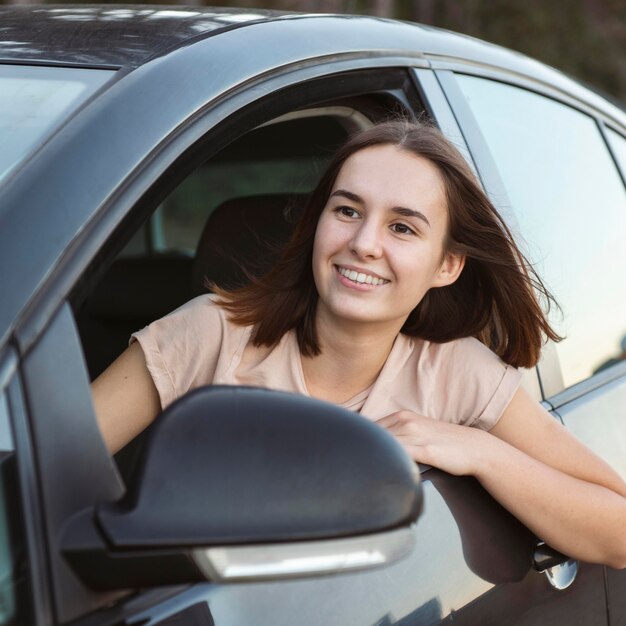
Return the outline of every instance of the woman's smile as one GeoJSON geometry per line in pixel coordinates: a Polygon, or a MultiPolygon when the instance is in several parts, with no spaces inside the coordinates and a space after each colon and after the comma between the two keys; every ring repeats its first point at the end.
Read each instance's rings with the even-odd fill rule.
{"type": "Polygon", "coordinates": [[[387,284],[391,281],[369,272],[363,268],[355,268],[351,266],[335,265],[338,279],[342,284],[350,288],[357,289],[363,291],[369,291],[387,284]]]}

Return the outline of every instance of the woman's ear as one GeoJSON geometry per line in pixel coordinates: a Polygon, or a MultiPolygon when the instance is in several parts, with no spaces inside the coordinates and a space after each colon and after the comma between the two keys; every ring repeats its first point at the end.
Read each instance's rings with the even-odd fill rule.
{"type": "Polygon", "coordinates": [[[463,270],[465,263],[465,255],[456,254],[449,252],[447,252],[435,276],[432,287],[443,287],[451,284],[455,282],[463,270]]]}

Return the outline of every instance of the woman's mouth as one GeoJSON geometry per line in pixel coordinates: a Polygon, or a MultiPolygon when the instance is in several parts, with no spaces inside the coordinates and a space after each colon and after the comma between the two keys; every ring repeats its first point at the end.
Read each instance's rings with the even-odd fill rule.
{"type": "Polygon", "coordinates": [[[369,286],[377,286],[389,283],[391,281],[365,273],[335,265],[335,270],[343,280],[355,286],[360,286],[364,287],[369,286]]]}

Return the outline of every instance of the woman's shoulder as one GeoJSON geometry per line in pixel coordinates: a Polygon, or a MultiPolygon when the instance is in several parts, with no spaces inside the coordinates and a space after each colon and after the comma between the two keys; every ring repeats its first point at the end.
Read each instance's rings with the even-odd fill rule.
{"type": "Polygon", "coordinates": [[[478,364],[485,364],[489,363],[503,367],[508,366],[490,349],[474,337],[462,337],[447,342],[439,343],[414,338],[412,348],[420,356],[420,360],[443,366],[448,363],[455,363],[460,364],[466,361],[478,364]]]}
{"type": "Polygon", "coordinates": [[[138,338],[142,336],[151,336],[164,350],[166,345],[180,346],[187,346],[186,351],[194,344],[208,348],[212,346],[217,346],[223,342],[230,343],[237,340],[240,335],[246,331],[246,327],[241,327],[236,325],[228,319],[228,315],[216,296],[212,294],[204,294],[193,298],[165,316],[154,321],[146,327],[132,335],[138,338]]]}
{"type": "Polygon", "coordinates": [[[522,372],[504,361],[490,349],[474,337],[464,337],[443,343],[416,340],[414,349],[417,356],[416,369],[416,386],[427,385],[431,391],[430,402],[433,407],[433,416],[441,416],[448,421],[475,426],[488,430],[497,422],[521,382],[522,372]]]}
{"type": "Polygon", "coordinates": [[[464,337],[440,344],[436,344],[443,354],[449,354],[456,358],[465,356],[469,358],[506,365],[499,356],[483,343],[476,338],[471,337],[464,337]]]}
{"type": "Polygon", "coordinates": [[[521,376],[521,372],[511,365],[506,363],[488,347],[474,337],[464,337],[441,343],[437,343],[428,341],[416,340],[414,348],[418,375],[427,371],[438,380],[450,379],[463,380],[489,388],[496,386],[506,379],[514,380],[521,376]]]}
{"type": "Polygon", "coordinates": [[[131,341],[136,340],[140,343],[146,359],[146,363],[156,385],[163,407],[190,389],[213,381],[221,366],[226,369],[243,342],[245,328],[238,327],[228,321],[226,312],[213,295],[205,294],[192,299],[167,315],[155,321],[132,335],[131,341]]]}
{"type": "Polygon", "coordinates": [[[214,294],[206,293],[197,296],[186,302],[170,313],[170,315],[176,314],[201,315],[207,313],[221,317],[224,315],[224,310],[220,303],[218,297],[214,294]]]}
{"type": "Polygon", "coordinates": [[[188,301],[167,315],[166,317],[173,317],[188,323],[205,326],[210,322],[213,328],[217,322],[223,328],[235,326],[229,317],[218,296],[214,294],[202,294],[188,301]]]}

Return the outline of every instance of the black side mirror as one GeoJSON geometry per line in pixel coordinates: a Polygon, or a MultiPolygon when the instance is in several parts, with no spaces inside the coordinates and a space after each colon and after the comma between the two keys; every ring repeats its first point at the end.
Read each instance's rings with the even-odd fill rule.
{"type": "Polygon", "coordinates": [[[331,404],[296,395],[254,388],[228,387],[206,387],[191,392],[168,408],[158,419],[148,439],[133,482],[122,500],[79,514],[64,528],[63,553],[83,580],[95,588],[118,588],[207,580],[244,580],[324,574],[385,564],[407,554],[413,544],[413,532],[409,528],[421,511],[422,495],[417,468],[390,434],[361,416],[331,404]]]}

